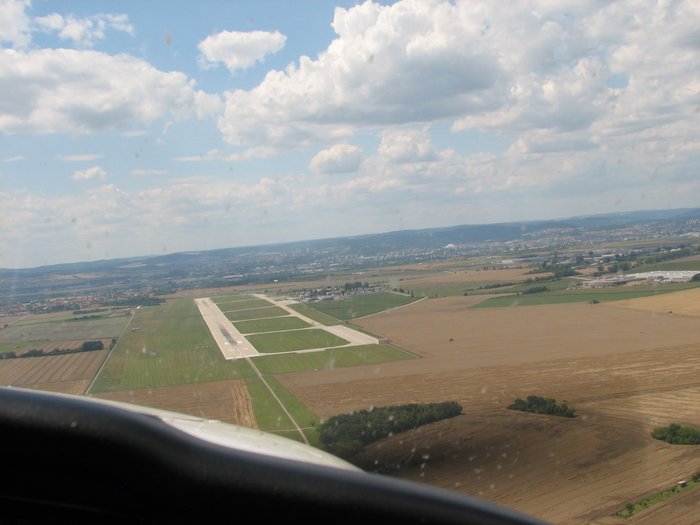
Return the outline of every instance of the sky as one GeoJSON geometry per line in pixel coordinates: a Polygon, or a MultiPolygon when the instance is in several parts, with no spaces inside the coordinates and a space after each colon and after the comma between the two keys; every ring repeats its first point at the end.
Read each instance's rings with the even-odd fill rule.
{"type": "Polygon", "coordinates": [[[402,0],[394,2],[271,1],[40,1],[0,0],[0,267],[9,268],[230,247],[430,227],[554,218],[631,210],[694,207],[700,205],[700,1],[482,1],[402,0]]]}

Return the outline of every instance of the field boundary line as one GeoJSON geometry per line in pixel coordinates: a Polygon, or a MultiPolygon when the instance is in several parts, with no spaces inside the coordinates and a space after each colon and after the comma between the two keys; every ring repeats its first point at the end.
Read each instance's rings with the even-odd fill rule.
{"type": "MultiPolygon", "coordinates": [[[[403,305],[401,305],[384,310],[359,317],[350,320],[348,321],[353,321],[384,313],[392,311],[409,306],[413,305],[426,300],[430,297],[422,297],[422,298],[403,305]]],[[[391,292],[394,293],[396,292],[391,292]]]]}
{"type": "Polygon", "coordinates": [[[245,359],[253,369],[255,373],[268,390],[290,420],[294,426],[296,430],[300,434],[306,445],[310,445],[310,444],[305,434],[301,428],[298,423],[292,415],[287,409],[281,400],[277,395],[272,388],[264,378],[262,374],[255,365],[250,357],[246,356],[245,359]]]}
{"type": "Polygon", "coordinates": [[[97,379],[101,373],[107,361],[113,352],[116,348],[122,336],[130,325],[133,319],[138,308],[133,308],[131,316],[129,320],[124,327],[121,332],[116,339],[116,342],[109,351],[105,357],[98,370],[88,386],[85,390],[85,395],[89,394],[97,379]]]}

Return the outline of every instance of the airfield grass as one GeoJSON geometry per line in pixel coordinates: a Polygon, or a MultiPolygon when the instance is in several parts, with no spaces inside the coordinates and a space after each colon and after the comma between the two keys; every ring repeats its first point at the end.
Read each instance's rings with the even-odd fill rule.
{"type": "Polygon", "coordinates": [[[285,388],[275,377],[266,376],[265,379],[297,423],[302,429],[310,443],[317,446],[319,444],[318,435],[315,427],[320,423],[320,418],[306,407],[307,406],[285,388]]]}
{"type": "Polygon", "coordinates": [[[620,287],[556,291],[521,295],[512,295],[490,298],[471,307],[473,308],[527,306],[550,304],[558,304],[578,302],[589,302],[593,301],[604,302],[636,298],[657,295],[698,287],[700,283],[679,283],[677,284],[653,285],[641,285],[633,287],[620,287]]]}
{"type": "Polygon", "coordinates": [[[252,400],[253,408],[257,425],[260,430],[267,431],[277,431],[294,430],[294,426],[292,422],[284,412],[277,401],[272,395],[261,379],[256,376],[246,378],[245,381],[252,400]]]}
{"type": "Polygon", "coordinates": [[[245,360],[226,361],[221,354],[192,298],[181,298],[156,306],[144,307],[137,311],[131,324],[118,341],[91,389],[90,393],[177,385],[231,379],[245,378],[253,375],[253,371],[245,360]]]}
{"type": "Polygon", "coordinates": [[[313,308],[321,312],[341,320],[350,320],[414,302],[417,298],[400,294],[385,292],[365,294],[357,295],[347,299],[315,302],[313,308]]]}
{"type": "Polygon", "coordinates": [[[253,299],[251,300],[237,301],[233,302],[217,303],[217,304],[222,312],[226,312],[250,309],[263,307],[267,307],[274,306],[271,302],[261,299],[253,299]]]}
{"type": "Polygon", "coordinates": [[[416,357],[389,344],[374,344],[349,347],[328,349],[324,351],[310,353],[260,356],[252,358],[255,365],[262,374],[278,374],[347,367],[382,363],[386,362],[412,359],[416,357]]]}
{"type": "Polygon", "coordinates": [[[633,269],[628,273],[638,273],[652,271],[700,271],[700,260],[696,259],[697,260],[672,261],[661,263],[642,266],[633,269]]]}
{"type": "Polygon", "coordinates": [[[101,317],[94,319],[76,319],[72,316],[58,320],[51,318],[32,320],[30,319],[10,325],[0,330],[0,344],[9,343],[56,342],[69,340],[110,339],[119,335],[130,318],[129,311],[115,315],[101,317]]]}
{"type": "Polygon", "coordinates": [[[279,352],[285,352],[317,348],[331,347],[344,345],[350,342],[326,331],[321,329],[304,329],[279,332],[273,332],[253,335],[247,337],[248,341],[254,346],[257,351],[262,353],[279,352]]]}
{"type": "Polygon", "coordinates": [[[307,317],[326,326],[332,326],[342,324],[342,321],[324,313],[323,313],[316,309],[311,307],[304,303],[290,304],[290,308],[307,317]]]}
{"type": "Polygon", "coordinates": [[[260,333],[265,332],[289,330],[304,328],[308,328],[310,325],[304,321],[294,316],[280,317],[237,322],[233,325],[243,334],[260,333]]]}
{"type": "Polygon", "coordinates": [[[239,321],[257,319],[279,317],[287,316],[288,312],[277,306],[269,306],[271,307],[256,308],[229,312],[225,312],[225,316],[232,321],[239,321]]]}
{"type": "Polygon", "coordinates": [[[256,299],[254,296],[247,294],[226,294],[228,295],[215,296],[211,297],[213,302],[218,305],[223,303],[256,299]]]}

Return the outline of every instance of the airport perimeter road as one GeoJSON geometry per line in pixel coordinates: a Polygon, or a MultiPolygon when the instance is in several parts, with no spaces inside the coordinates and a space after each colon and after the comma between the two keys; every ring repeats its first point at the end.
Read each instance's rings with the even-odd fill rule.
{"type": "Polygon", "coordinates": [[[233,325],[229,319],[224,315],[216,304],[209,298],[194,299],[197,306],[214,339],[219,347],[225,359],[229,360],[255,356],[260,355],[255,349],[233,325]]]}
{"type": "Polygon", "coordinates": [[[344,325],[336,325],[334,326],[324,326],[324,330],[349,341],[354,345],[360,345],[379,344],[379,339],[344,325]]]}

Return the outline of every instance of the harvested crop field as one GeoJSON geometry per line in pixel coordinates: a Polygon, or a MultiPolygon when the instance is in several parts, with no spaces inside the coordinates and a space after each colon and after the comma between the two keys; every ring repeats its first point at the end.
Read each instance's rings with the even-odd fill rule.
{"type": "Polygon", "coordinates": [[[227,380],[221,381],[146,389],[129,390],[120,392],[103,393],[93,396],[100,398],[147,406],[160,409],[187,414],[208,419],[213,419],[250,428],[257,428],[253,410],[252,401],[244,380],[227,380]]]}
{"type": "Polygon", "coordinates": [[[683,315],[700,317],[700,288],[694,288],[673,293],[616,302],[610,304],[612,306],[665,314],[670,312],[676,315],[683,315]]]}
{"type": "MultiPolygon", "coordinates": [[[[591,523],[622,509],[625,504],[661,490],[700,470],[700,448],[668,445],[650,438],[650,431],[661,422],[700,423],[694,410],[700,401],[700,318],[666,315],[599,304],[575,304],[493,309],[469,309],[478,297],[459,297],[428,300],[356,321],[362,327],[422,357],[418,359],[342,369],[306,371],[279,376],[280,380],[320,418],[370,407],[413,402],[459,401],[466,414],[443,424],[443,435],[423,435],[422,446],[431,446],[410,465],[392,473],[503,503],[558,523],[591,523]],[[503,409],[516,398],[531,395],[553,397],[577,410],[578,418],[570,420],[516,413],[503,409]]],[[[407,457],[418,454],[399,447],[406,436],[395,436],[397,447],[388,457],[407,457]]]]}
{"type": "MultiPolygon", "coordinates": [[[[700,468],[700,455],[689,447],[674,447],[654,440],[633,423],[622,425],[615,419],[589,411],[582,417],[571,419],[518,413],[501,409],[482,413],[471,414],[432,424],[388,439],[367,448],[355,461],[369,471],[383,465],[385,473],[490,500],[558,524],[583,523],[620,523],[620,520],[607,521],[628,502],[640,500],[639,495],[653,494],[670,486],[693,470],[700,468]]],[[[682,523],[693,523],[696,516],[691,514],[682,523]]],[[[664,518],[658,523],[669,523],[664,518]]]]}
{"type": "Polygon", "coordinates": [[[105,358],[109,350],[86,352],[55,356],[23,358],[0,360],[0,384],[67,393],[83,394],[105,358]]]}

